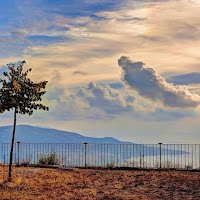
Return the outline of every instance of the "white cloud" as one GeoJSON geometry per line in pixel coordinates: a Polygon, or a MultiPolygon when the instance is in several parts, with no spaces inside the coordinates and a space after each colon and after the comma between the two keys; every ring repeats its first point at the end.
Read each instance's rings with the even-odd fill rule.
{"type": "Polygon", "coordinates": [[[33,28],[28,26],[19,28],[18,31],[26,32],[29,35],[35,35],[60,36],[70,38],[66,42],[49,44],[48,46],[37,46],[37,44],[29,47],[24,50],[24,57],[34,70],[32,72],[37,79],[42,79],[41,74],[45,74],[45,77],[49,78],[48,72],[50,74],[55,70],[61,70],[65,77],[61,81],[64,86],[74,85],[89,84],[88,80],[92,82],[105,81],[118,81],[119,72],[116,61],[120,55],[128,55],[133,56],[138,60],[142,60],[152,66],[160,74],[167,73],[170,75],[186,73],[199,70],[199,57],[200,31],[199,16],[197,12],[200,4],[196,1],[190,2],[186,0],[180,1],[164,1],[158,2],[136,1],[132,4],[130,0],[126,5],[120,7],[116,10],[92,13],[96,18],[88,15],[75,17],[63,16],[58,14],[53,16],[51,21],[44,20],[36,22],[33,28]],[[75,76],[71,79],[75,70],[87,72],[87,76],[75,76]],[[66,30],[61,29],[66,27],[66,30]]]}
{"type": "Polygon", "coordinates": [[[61,88],[50,85],[48,89],[45,98],[45,102],[50,106],[50,112],[55,113],[54,115],[57,119],[61,119],[65,118],[66,120],[83,119],[99,119],[112,118],[119,114],[132,111],[135,98],[125,90],[121,89],[115,89],[111,88],[108,84],[97,84],[91,83],[86,87],[77,88],[69,89],[61,88]]]}
{"type": "Polygon", "coordinates": [[[85,100],[90,106],[91,107],[95,107],[105,111],[108,114],[120,114],[120,113],[129,111],[133,104],[133,102],[135,98],[124,91],[122,90],[116,90],[111,88],[108,84],[104,85],[98,85],[91,83],[90,83],[86,89],[81,89],[78,93],[78,97],[85,100]]]}

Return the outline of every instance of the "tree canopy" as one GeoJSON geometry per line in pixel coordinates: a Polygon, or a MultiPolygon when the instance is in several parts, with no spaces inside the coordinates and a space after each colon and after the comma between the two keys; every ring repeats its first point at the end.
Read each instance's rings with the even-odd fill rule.
{"type": "Polygon", "coordinates": [[[8,64],[8,66],[9,72],[4,72],[3,74],[5,78],[4,79],[0,78],[0,85],[2,86],[0,89],[0,113],[4,113],[6,110],[9,111],[15,108],[16,112],[16,113],[33,115],[33,110],[41,109],[46,110],[50,109],[49,108],[41,104],[42,98],[41,98],[46,92],[44,90],[48,81],[44,81],[37,83],[35,83],[27,77],[28,73],[33,69],[30,68],[23,72],[23,67],[26,62],[24,61],[20,61],[18,65],[14,64],[8,64]]]}

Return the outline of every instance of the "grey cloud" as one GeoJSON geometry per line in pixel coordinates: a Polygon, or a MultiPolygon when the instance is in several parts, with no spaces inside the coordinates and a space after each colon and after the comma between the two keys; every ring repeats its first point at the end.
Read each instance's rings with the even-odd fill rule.
{"type": "Polygon", "coordinates": [[[21,54],[27,46],[31,45],[31,42],[25,39],[23,35],[20,35],[20,32],[16,33],[13,32],[11,35],[7,36],[2,36],[0,39],[0,44],[1,48],[0,51],[0,57],[18,56],[21,56],[21,54]]]}
{"type": "Polygon", "coordinates": [[[90,83],[86,89],[83,89],[83,88],[78,92],[78,96],[80,97],[90,105],[90,107],[95,107],[101,109],[107,113],[110,114],[115,114],[129,111],[134,100],[134,97],[123,92],[124,91],[119,91],[112,88],[108,85],[98,85],[91,83],[90,83]]]}
{"type": "MultiPolygon", "coordinates": [[[[49,61],[49,63],[48,61],[49,65],[56,66],[58,68],[75,68],[76,67],[76,63],[74,62],[60,61],[54,61],[56,62],[49,61]]],[[[45,56],[49,55],[48,51],[45,55],[47,55],[45,56]]]]}
{"type": "Polygon", "coordinates": [[[114,89],[119,89],[124,88],[124,85],[120,82],[117,82],[113,83],[109,83],[110,87],[114,89]]]}
{"type": "Polygon", "coordinates": [[[179,40],[185,39],[187,40],[191,40],[193,41],[195,39],[199,39],[199,29],[197,28],[198,27],[190,24],[184,23],[182,24],[180,24],[175,27],[174,27],[173,31],[174,29],[173,35],[179,40]]]}
{"type": "Polygon", "coordinates": [[[96,120],[109,119],[113,119],[118,116],[123,115],[129,116],[131,118],[141,119],[151,121],[168,121],[181,118],[190,117],[195,117],[196,115],[195,110],[178,109],[168,110],[162,107],[156,107],[152,102],[147,99],[140,96],[134,91],[127,88],[128,87],[115,89],[111,88],[109,84],[97,84],[91,83],[85,87],[78,87],[69,89],[62,87],[58,85],[56,86],[52,84],[48,86],[47,90],[47,94],[45,94],[44,99],[46,103],[50,108],[49,114],[47,114],[51,116],[56,120],[64,120],[68,121],[75,120],[91,119],[96,120]]]}
{"type": "Polygon", "coordinates": [[[60,103],[60,99],[64,93],[64,89],[60,87],[53,87],[52,85],[48,86],[50,85],[47,85],[47,93],[45,95],[44,99],[48,101],[56,100],[59,104],[60,103]]]}
{"type": "Polygon", "coordinates": [[[200,96],[194,93],[194,94],[189,91],[185,86],[176,86],[172,84],[166,82],[164,78],[158,75],[154,69],[150,68],[144,68],[145,64],[142,62],[132,62],[128,57],[124,56],[122,56],[118,61],[119,66],[121,67],[123,71],[122,78],[126,85],[135,90],[142,96],[153,100],[158,100],[162,102],[165,106],[174,107],[184,108],[191,107],[197,107],[200,103],[200,96]]]}
{"type": "Polygon", "coordinates": [[[52,81],[55,82],[60,81],[62,78],[61,74],[58,70],[54,70],[52,73],[52,81]]]}
{"type": "Polygon", "coordinates": [[[106,19],[116,19],[120,21],[132,21],[133,22],[144,21],[148,20],[148,18],[136,17],[128,17],[122,16],[114,17],[108,16],[110,17],[103,17],[106,19]]]}
{"type": "Polygon", "coordinates": [[[70,120],[79,119],[110,119],[114,117],[119,114],[128,112],[133,111],[133,105],[135,101],[134,95],[128,93],[126,90],[118,89],[117,90],[112,88],[107,84],[100,85],[99,83],[98,85],[91,83],[86,87],[67,89],[59,87],[54,87],[53,85],[49,85],[47,93],[44,98],[50,108],[50,115],[51,115],[58,119],[70,120]]]}
{"type": "Polygon", "coordinates": [[[12,37],[19,40],[24,40],[26,35],[26,33],[24,32],[18,31],[15,31],[11,32],[11,37],[12,37]]]}
{"type": "Polygon", "coordinates": [[[74,71],[73,74],[74,75],[83,75],[83,76],[88,74],[88,73],[83,71],[77,70],[78,71],[74,71]]]}
{"type": "Polygon", "coordinates": [[[196,84],[200,83],[200,73],[198,72],[191,72],[193,73],[181,74],[179,75],[166,77],[166,81],[169,82],[170,82],[177,85],[183,85],[196,84]]]}

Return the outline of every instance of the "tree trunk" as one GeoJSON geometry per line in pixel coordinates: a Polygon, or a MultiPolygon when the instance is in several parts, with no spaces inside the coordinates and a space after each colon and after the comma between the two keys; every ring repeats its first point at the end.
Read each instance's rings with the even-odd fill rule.
{"type": "Polygon", "coordinates": [[[14,114],[14,122],[13,129],[12,140],[10,154],[9,170],[8,181],[11,181],[12,175],[12,168],[13,154],[14,143],[15,137],[16,123],[16,109],[15,107],[14,114]]]}

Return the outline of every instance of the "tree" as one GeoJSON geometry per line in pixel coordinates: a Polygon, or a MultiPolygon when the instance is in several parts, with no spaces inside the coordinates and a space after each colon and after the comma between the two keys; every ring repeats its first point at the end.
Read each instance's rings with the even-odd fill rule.
{"type": "Polygon", "coordinates": [[[8,181],[11,181],[12,170],[13,152],[14,142],[15,138],[16,122],[17,114],[21,114],[23,115],[27,114],[31,115],[33,114],[33,110],[41,109],[49,111],[49,108],[41,104],[40,101],[42,101],[42,97],[46,92],[44,90],[48,81],[44,81],[37,83],[35,83],[28,78],[27,76],[29,72],[33,69],[30,68],[24,72],[23,71],[23,67],[26,63],[25,61],[21,61],[17,64],[9,64],[7,65],[9,70],[9,72],[4,72],[3,74],[5,78],[4,79],[0,78],[0,113],[4,113],[6,111],[14,110],[14,121],[12,139],[10,153],[9,172],[8,177],[8,181]]]}

